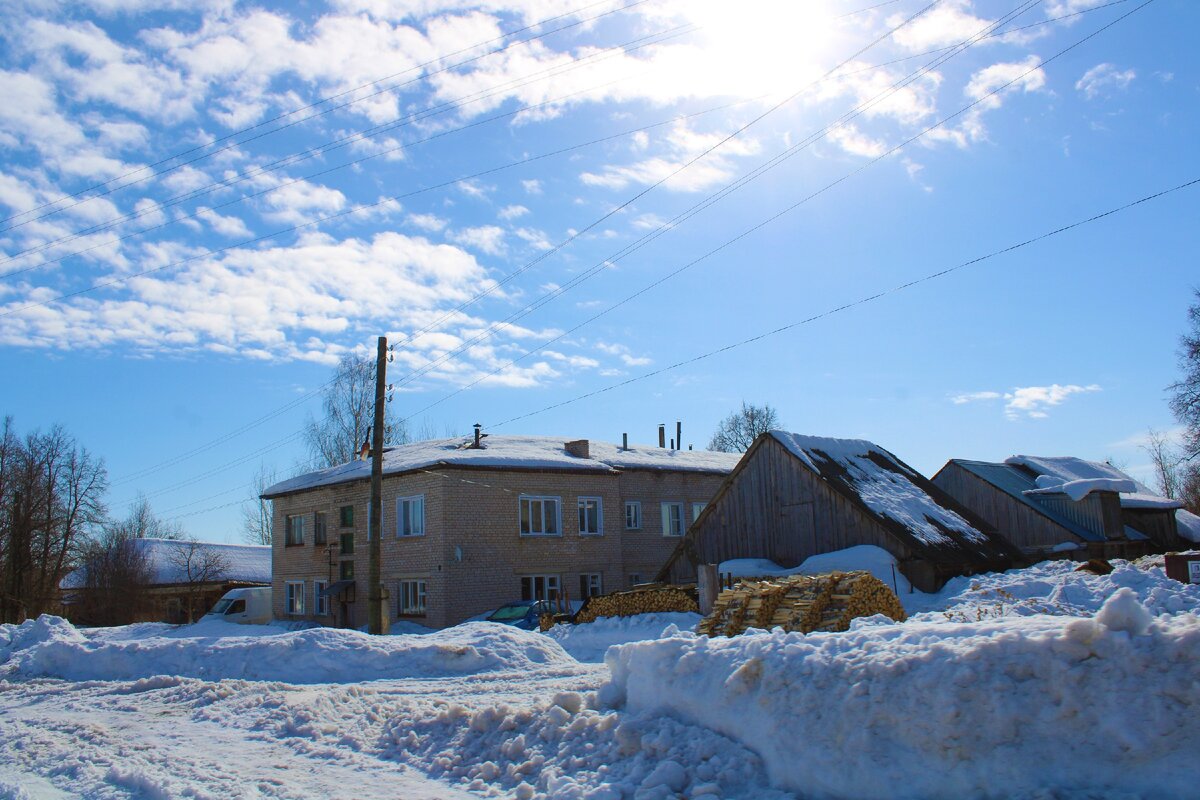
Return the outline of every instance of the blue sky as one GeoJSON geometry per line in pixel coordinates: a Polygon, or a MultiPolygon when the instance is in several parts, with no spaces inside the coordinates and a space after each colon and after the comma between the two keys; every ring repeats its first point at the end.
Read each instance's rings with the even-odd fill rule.
{"type": "Polygon", "coordinates": [[[809,434],[871,438],[930,475],[949,457],[999,459],[1015,453],[1111,458],[1145,477],[1144,431],[1174,427],[1165,400],[1197,271],[1197,187],[1182,190],[1043,241],[672,370],[663,368],[829,311],[1199,177],[1197,6],[1187,0],[999,0],[753,2],[530,0],[342,0],[298,4],[167,0],[18,2],[5,4],[0,92],[0,328],[1,410],[24,432],[60,423],[109,464],[111,509],[120,515],[139,493],[198,538],[237,540],[242,503],[261,464],[288,475],[308,458],[297,435],[332,364],[346,351],[372,352],[378,334],[397,342],[395,407],[418,432],[467,434],[475,421],[491,431],[653,442],[657,424],[684,421],[684,443],[703,447],[719,419],[745,401],[775,405],[788,428],[809,434]],[[723,197],[720,190],[772,163],[759,177],[723,197]],[[654,372],[651,376],[564,406],[563,402],[654,372]]]}

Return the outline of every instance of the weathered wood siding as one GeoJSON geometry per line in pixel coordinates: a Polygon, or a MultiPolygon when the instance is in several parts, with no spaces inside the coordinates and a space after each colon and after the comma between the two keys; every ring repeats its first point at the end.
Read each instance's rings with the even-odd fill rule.
{"type": "MultiPolygon", "coordinates": [[[[914,555],[871,516],[833,489],[773,439],[768,439],[744,462],[724,492],[714,502],[710,512],[702,518],[692,531],[692,545],[700,563],[715,563],[736,558],[767,558],[784,567],[794,567],[810,556],[865,544],[874,545],[890,551],[900,562],[910,560],[914,555]]],[[[694,568],[685,557],[677,560],[671,574],[677,580],[694,579],[694,568]]]]}
{"type": "Polygon", "coordinates": [[[955,463],[950,461],[932,479],[933,483],[995,528],[1016,547],[1026,551],[1050,547],[1064,542],[1081,543],[1082,539],[1054,521],[955,463]]]}
{"type": "Polygon", "coordinates": [[[1122,517],[1124,524],[1128,525],[1147,536],[1160,548],[1167,549],[1181,547],[1185,544],[1178,535],[1178,526],[1174,510],[1142,509],[1128,509],[1122,509],[1122,517]]]}

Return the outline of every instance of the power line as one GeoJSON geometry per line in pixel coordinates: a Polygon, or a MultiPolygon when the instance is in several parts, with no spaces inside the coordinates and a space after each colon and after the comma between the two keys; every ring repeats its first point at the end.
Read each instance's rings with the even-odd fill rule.
{"type": "MultiPolygon", "coordinates": [[[[950,48],[948,52],[901,79],[869,100],[865,101],[737,180],[729,184],[610,256],[598,262],[563,286],[556,287],[503,320],[492,324],[482,332],[443,354],[428,364],[423,365],[397,381],[401,385],[408,383],[500,331],[513,322],[527,315],[606,270],[608,265],[623,259],[754,180],[851,121],[913,82],[985,38],[1008,21],[1017,17],[1042,0],[1026,0],[1023,4],[993,22],[973,36],[950,48]]],[[[492,372],[432,405],[436,405],[497,374],[492,372]]],[[[542,347],[561,339],[582,326],[578,326],[546,343],[542,347]]],[[[582,323],[587,323],[612,310],[610,309],[582,323]]],[[[805,88],[811,88],[826,78],[822,78],[805,88]]],[[[434,406],[427,406],[421,413],[434,406]]]]}
{"type": "MultiPolygon", "coordinates": [[[[40,206],[0,220],[2,224],[65,200],[74,199],[113,183],[203,150],[216,143],[223,142],[323,104],[409,73],[422,70],[454,56],[507,39],[519,33],[587,11],[597,6],[608,4],[608,0],[600,0],[580,9],[543,20],[500,36],[431,60],[402,71],[316,101],[310,104],[173,155],[40,206]]],[[[103,191],[74,203],[53,209],[45,215],[10,226],[7,231],[74,207],[82,203],[175,170],[250,142],[381,94],[408,86],[438,74],[458,68],[521,44],[526,44],[590,22],[643,5],[652,0],[633,0],[629,4],[569,24],[441,68],[396,85],[390,86],[270,130],[227,145],[159,172],[103,191]]]]}
{"type": "Polygon", "coordinates": [[[945,276],[974,265],[1020,249],[1184,189],[1200,184],[1199,177],[1133,201],[975,258],[833,308],[809,317],[672,364],[561,402],[487,426],[492,429],[596,396],[730,351],[814,322],[945,276]]]}
{"type": "MultiPolygon", "coordinates": [[[[1196,178],[1141,198],[984,255],[825,311],[813,316],[675,363],[670,365],[488,426],[495,428],[590,398],[747,345],[905,290],[1007,253],[1012,252],[1184,189],[1200,184],[1200,178],[1196,178]]],[[[1053,61],[1150,4],[1154,0],[1146,0],[1142,4],[1071,45],[1011,81],[942,120],[855,171],[765,220],[690,263],[685,268],[711,256],[788,213],[809,200],[891,154],[934,129],[961,115],[988,98],[1021,80],[1032,72],[1053,61]]],[[[643,293],[671,276],[669,275],[638,293],[643,293]]]]}
{"type": "MultiPolygon", "coordinates": [[[[586,325],[618,308],[696,265],[706,260],[870,167],[991,98],[1121,21],[1154,1],[1146,0],[1141,5],[1112,21],[988,93],[850,172],[737,235],[632,294],[574,327],[530,350],[471,383],[458,389],[421,409],[414,416],[425,412],[511,367],[549,345],[577,331],[586,325]]],[[[773,161],[789,158],[796,153],[792,150],[776,157],[773,161]]],[[[743,179],[745,183],[759,176],[752,173],[743,179]]],[[[725,188],[731,191],[737,186],[736,182],[725,188]]],[[[759,168],[762,172],[772,167],[764,165],[759,168]]]]}
{"type": "MultiPolygon", "coordinates": [[[[506,276],[500,281],[462,304],[416,334],[408,337],[400,344],[412,342],[421,335],[428,332],[469,305],[477,301],[567,245],[582,235],[642,197],[658,186],[670,179],[749,128],[754,124],[821,81],[818,80],[804,87],[747,123],[677,169],[670,174],[639,192],[635,196],[568,238],[547,252],[506,276]]],[[[179,456],[122,481],[124,483],[165,466],[169,466],[208,450],[234,437],[247,429],[288,410],[318,394],[328,383],[309,393],[304,397],[290,403],[282,409],[266,416],[255,422],[187,454],[179,456]]],[[[885,40],[898,30],[909,24],[935,6],[939,0],[935,0],[928,5],[853,54],[826,73],[825,78],[832,76],[838,70],[877,44],[885,40]]],[[[154,272],[192,260],[196,257],[150,270],[154,272]]],[[[0,313],[1,317],[13,312],[0,313]]],[[[289,439],[279,443],[281,447],[289,439]]],[[[243,246],[244,243],[230,247],[243,246]]]]}

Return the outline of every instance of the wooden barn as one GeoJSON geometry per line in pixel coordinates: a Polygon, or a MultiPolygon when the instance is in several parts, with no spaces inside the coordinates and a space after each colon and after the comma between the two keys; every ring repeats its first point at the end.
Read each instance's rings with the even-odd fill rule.
{"type": "Polygon", "coordinates": [[[1113,466],[1071,457],[1014,456],[1001,463],[955,459],[948,462],[933,478],[933,483],[988,522],[1031,559],[1059,556],[1078,559],[1123,557],[1128,558],[1182,547],[1189,532],[1189,513],[1180,510],[1183,504],[1157,495],[1113,466]]]}
{"type": "Polygon", "coordinates": [[[861,545],[875,545],[890,552],[909,581],[921,591],[935,591],[952,576],[1005,569],[1020,559],[1020,553],[996,533],[994,528],[958,503],[888,451],[868,441],[825,438],[774,431],[759,436],[692,526],[660,574],[658,580],[693,581],[696,565],[741,558],[765,558],[785,567],[797,566],[808,557],[861,545]]]}

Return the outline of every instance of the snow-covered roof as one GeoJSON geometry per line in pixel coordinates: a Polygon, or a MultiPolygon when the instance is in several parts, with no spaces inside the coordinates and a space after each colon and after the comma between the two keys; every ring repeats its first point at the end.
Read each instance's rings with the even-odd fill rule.
{"type": "MultiPolygon", "coordinates": [[[[150,576],[150,583],[154,585],[167,585],[187,582],[185,567],[188,549],[194,547],[196,551],[191,557],[191,564],[203,563],[203,559],[210,554],[219,557],[225,565],[214,581],[270,584],[272,576],[271,547],[267,546],[150,538],[132,539],[133,544],[145,557],[150,576]]],[[[60,588],[69,589],[81,588],[85,581],[84,570],[75,570],[63,579],[60,588]]]]}
{"type": "MultiPolygon", "coordinates": [[[[385,448],[383,462],[384,475],[404,473],[441,466],[456,466],[502,469],[590,471],[611,474],[623,470],[640,469],[728,474],[741,458],[741,454],[698,450],[673,450],[647,445],[631,445],[627,450],[608,442],[588,441],[588,457],[573,456],[565,447],[569,439],[562,437],[491,435],[484,437],[482,449],[473,447],[473,437],[432,440],[385,448]]],[[[263,497],[270,498],[322,486],[369,479],[371,466],[369,461],[354,461],[309,473],[274,484],[263,492],[263,497]]]]}
{"type": "Polygon", "coordinates": [[[943,551],[956,551],[991,557],[1009,557],[1011,549],[980,520],[967,519],[968,512],[917,472],[888,451],[869,441],[810,436],[775,430],[769,434],[810,469],[845,495],[858,501],[890,529],[902,531],[919,545],[943,551]]]}
{"type": "Polygon", "coordinates": [[[1033,494],[1064,493],[1077,503],[1093,491],[1115,491],[1120,493],[1120,503],[1123,508],[1164,509],[1178,509],[1183,507],[1181,502],[1162,497],[1110,464],[1093,462],[1074,457],[1047,457],[1016,455],[1005,460],[1005,464],[1027,468],[1038,475],[1037,484],[1038,488],[1029,492],[1033,494]]]}

